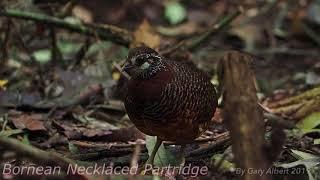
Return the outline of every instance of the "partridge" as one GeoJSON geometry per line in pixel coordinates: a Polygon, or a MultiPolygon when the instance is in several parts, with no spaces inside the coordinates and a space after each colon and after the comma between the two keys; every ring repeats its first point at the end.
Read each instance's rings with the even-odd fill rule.
{"type": "Polygon", "coordinates": [[[128,83],[128,89],[124,104],[128,115],[130,119],[137,128],[145,134],[158,137],[156,143],[147,163],[153,164],[155,155],[163,140],[172,141],[181,144],[189,143],[202,134],[208,127],[209,123],[214,115],[215,110],[217,106],[217,99],[215,89],[210,80],[205,73],[199,70],[196,66],[185,61],[171,59],[161,56],[156,50],[143,46],[134,48],[129,51],[128,57],[122,70],[128,73],[131,77],[128,83]]]}

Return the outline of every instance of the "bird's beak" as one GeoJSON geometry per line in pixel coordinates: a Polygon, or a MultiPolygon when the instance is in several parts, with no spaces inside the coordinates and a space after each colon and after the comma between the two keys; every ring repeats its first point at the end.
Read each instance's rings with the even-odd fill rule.
{"type": "Polygon", "coordinates": [[[128,73],[128,72],[133,66],[129,63],[127,62],[126,61],[122,67],[122,71],[128,73]]]}
{"type": "Polygon", "coordinates": [[[132,67],[133,67],[130,63],[126,62],[122,65],[121,69],[119,68],[120,73],[129,80],[131,79],[131,75],[130,77],[128,70],[129,72],[132,67]]]}

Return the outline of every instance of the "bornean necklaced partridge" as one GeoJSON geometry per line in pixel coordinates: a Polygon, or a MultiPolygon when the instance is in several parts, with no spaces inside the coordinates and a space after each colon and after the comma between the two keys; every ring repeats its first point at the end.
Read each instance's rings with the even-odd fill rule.
{"type": "Polygon", "coordinates": [[[217,104],[217,99],[215,89],[208,78],[205,73],[196,68],[196,66],[187,62],[168,59],[160,55],[154,50],[147,47],[143,46],[134,48],[129,51],[128,59],[123,67],[123,71],[127,72],[131,78],[128,83],[128,93],[125,100],[125,107],[130,119],[138,129],[148,135],[157,136],[156,144],[147,162],[145,162],[153,165],[154,158],[157,151],[163,140],[172,141],[181,144],[189,143],[202,134],[207,128],[214,114],[217,104]]]}

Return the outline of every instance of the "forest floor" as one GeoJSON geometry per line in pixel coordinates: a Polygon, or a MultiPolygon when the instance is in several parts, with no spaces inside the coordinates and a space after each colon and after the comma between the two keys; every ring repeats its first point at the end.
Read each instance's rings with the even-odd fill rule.
{"type": "MultiPolygon", "coordinates": [[[[67,174],[50,174],[50,167],[59,165],[64,173],[70,164],[86,167],[106,164],[111,167],[131,168],[136,164],[142,165],[148,157],[148,153],[155,142],[153,137],[147,136],[134,127],[126,114],[123,102],[125,96],[126,78],[119,71],[127,56],[129,47],[135,46],[137,42],[142,42],[168,56],[192,61],[197,67],[210,75],[212,83],[219,87],[218,62],[228,50],[236,50],[247,53],[253,58],[252,69],[255,73],[255,79],[259,104],[265,112],[266,129],[265,138],[270,141],[272,127],[279,124],[283,125],[286,138],[279,155],[273,166],[279,171],[271,173],[275,179],[320,179],[320,173],[320,19],[320,4],[319,0],[283,1],[270,0],[256,1],[250,0],[237,2],[225,0],[215,1],[194,1],[190,0],[172,1],[141,0],[133,1],[104,1],[100,0],[84,1],[16,1],[0,1],[0,161],[1,178],[8,179],[28,178],[26,172],[16,175],[5,167],[16,167],[42,165],[47,168],[49,177],[64,178],[67,174]]],[[[158,174],[169,179],[176,178],[234,179],[243,174],[236,167],[231,149],[230,135],[223,118],[223,99],[215,115],[215,120],[206,132],[193,143],[187,145],[185,156],[185,167],[192,169],[186,174],[179,174],[176,169],[170,173],[159,170],[158,174]],[[207,167],[206,173],[200,174],[200,167],[207,167]]],[[[171,142],[165,142],[156,160],[157,164],[177,163],[178,147],[171,142]]],[[[72,174],[71,178],[93,179],[93,175],[79,172],[72,174]]],[[[122,178],[128,178],[128,173],[122,172],[122,178]]],[[[119,170],[109,172],[115,176],[119,170]]],[[[142,179],[148,176],[135,176],[142,179]]]]}

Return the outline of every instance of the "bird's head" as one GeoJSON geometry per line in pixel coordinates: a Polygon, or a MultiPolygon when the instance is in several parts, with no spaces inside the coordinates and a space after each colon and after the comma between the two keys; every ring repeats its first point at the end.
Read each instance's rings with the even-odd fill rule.
{"type": "Polygon", "coordinates": [[[128,57],[122,69],[122,70],[126,72],[134,79],[148,79],[154,76],[158,72],[162,70],[165,66],[164,66],[162,57],[154,50],[148,47],[142,46],[143,47],[138,47],[134,48],[129,51],[128,57]]]}

